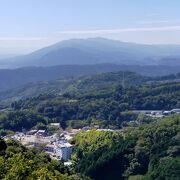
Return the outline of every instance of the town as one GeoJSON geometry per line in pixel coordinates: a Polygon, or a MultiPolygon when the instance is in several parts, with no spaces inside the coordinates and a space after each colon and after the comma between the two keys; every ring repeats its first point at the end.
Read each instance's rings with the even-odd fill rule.
{"type": "Polygon", "coordinates": [[[144,114],[147,116],[153,117],[156,118],[161,118],[169,115],[176,114],[180,114],[180,109],[173,109],[171,110],[134,110],[133,112],[137,113],[144,114]]]}
{"type": "MultiPolygon", "coordinates": [[[[29,130],[31,131],[23,132],[16,132],[14,135],[10,136],[4,137],[5,140],[12,139],[18,141],[28,148],[35,147],[43,147],[45,151],[49,154],[52,159],[61,160],[65,162],[67,162],[71,157],[73,147],[69,142],[69,140],[78,132],[66,132],[68,131],[57,132],[50,136],[47,131],[48,130],[29,130]]],[[[59,123],[55,123],[57,127],[58,125],[59,127],[59,123]]]]}
{"type": "MultiPolygon", "coordinates": [[[[67,165],[70,165],[71,156],[73,151],[73,146],[70,142],[70,141],[75,135],[81,131],[88,131],[92,129],[95,129],[99,131],[116,131],[118,130],[110,129],[103,129],[95,127],[86,126],[82,128],[78,129],[73,129],[66,131],[61,129],[61,127],[60,123],[50,123],[50,125],[55,127],[59,130],[50,135],[49,134],[47,130],[41,129],[39,130],[33,129],[29,131],[16,132],[15,134],[4,137],[5,140],[12,139],[18,141],[28,148],[37,147],[43,147],[46,153],[50,154],[49,155],[52,159],[61,160],[67,165]]],[[[173,109],[168,111],[158,110],[140,110],[132,111],[139,114],[143,114],[154,118],[160,118],[174,114],[178,114],[180,113],[180,109],[173,109]]],[[[129,123],[135,123],[137,122],[133,121],[129,123]]],[[[135,125],[131,125],[135,127],[137,126],[135,125]]]]}
{"type": "MultiPolygon", "coordinates": [[[[88,131],[92,129],[92,127],[87,126],[80,129],[72,129],[68,131],[63,131],[60,127],[60,123],[52,123],[49,125],[59,127],[59,131],[55,132],[53,135],[49,135],[47,130],[36,130],[34,129],[29,131],[17,132],[14,134],[3,137],[4,140],[8,140],[11,139],[17,141],[21,143],[26,147],[28,148],[39,147],[43,148],[45,152],[49,155],[51,159],[60,160],[64,162],[64,165],[71,165],[72,163],[70,162],[72,153],[73,151],[73,146],[70,142],[70,141],[75,135],[81,131],[88,131]]],[[[95,129],[98,131],[113,131],[115,130],[109,129],[95,129]]]]}

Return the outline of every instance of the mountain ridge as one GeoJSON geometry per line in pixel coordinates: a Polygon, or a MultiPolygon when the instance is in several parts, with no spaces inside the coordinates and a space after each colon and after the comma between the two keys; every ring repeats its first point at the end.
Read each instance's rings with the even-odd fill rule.
{"type": "Polygon", "coordinates": [[[0,88],[1,86],[0,92],[14,88],[29,83],[33,83],[41,81],[45,81],[54,80],[65,78],[78,77],[86,75],[91,75],[95,74],[108,72],[125,71],[129,71],[138,73],[142,75],[151,76],[161,76],[171,74],[179,73],[180,66],[172,66],[174,67],[168,66],[130,66],[126,65],[106,64],[98,64],[94,65],[92,64],[90,65],[63,65],[48,67],[25,67],[14,69],[1,69],[0,72],[0,88]]]}
{"type": "Polygon", "coordinates": [[[43,48],[29,54],[17,57],[4,60],[0,62],[0,68],[5,67],[10,68],[14,68],[28,66],[46,66],[61,65],[74,64],[78,65],[85,64],[110,63],[125,65],[166,65],[166,61],[163,61],[164,58],[171,60],[172,63],[167,63],[173,66],[180,65],[180,45],[146,45],[107,39],[103,38],[90,38],[86,39],[75,39],[65,40],[60,42],[43,48]]]}

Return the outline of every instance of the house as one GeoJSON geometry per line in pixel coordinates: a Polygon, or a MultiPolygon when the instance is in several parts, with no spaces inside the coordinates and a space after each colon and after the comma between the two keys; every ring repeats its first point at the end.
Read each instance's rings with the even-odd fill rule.
{"type": "Polygon", "coordinates": [[[140,113],[148,115],[151,115],[162,114],[162,111],[160,110],[133,110],[135,111],[131,111],[135,113],[140,113]]]}
{"type": "Polygon", "coordinates": [[[167,115],[165,116],[172,114],[172,112],[170,111],[163,111],[163,115],[167,115]]]}
{"type": "Polygon", "coordinates": [[[36,134],[36,135],[41,136],[46,136],[47,134],[46,130],[38,130],[36,134]]]}
{"type": "Polygon", "coordinates": [[[152,112],[151,110],[151,115],[162,115],[164,113],[160,110],[153,110],[152,112]]]}
{"type": "Polygon", "coordinates": [[[82,128],[82,130],[87,131],[91,129],[91,127],[90,126],[86,126],[82,128]]]}
{"type": "Polygon", "coordinates": [[[178,113],[179,114],[180,113],[180,109],[172,109],[171,112],[174,113],[178,113]]]}
{"type": "Polygon", "coordinates": [[[52,153],[56,152],[55,151],[55,145],[53,144],[47,144],[45,147],[45,151],[52,153]]]}
{"type": "Polygon", "coordinates": [[[31,130],[26,133],[28,135],[33,135],[38,131],[36,130],[31,130]]]}
{"type": "Polygon", "coordinates": [[[50,123],[50,126],[54,126],[55,127],[60,128],[60,123],[50,123]]]}

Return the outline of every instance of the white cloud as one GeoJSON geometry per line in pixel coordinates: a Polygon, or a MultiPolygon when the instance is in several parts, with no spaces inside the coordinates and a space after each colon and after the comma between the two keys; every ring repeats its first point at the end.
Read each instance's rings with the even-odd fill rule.
{"type": "Polygon", "coordinates": [[[180,20],[150,20],[152,21],[148,20],[150,21],[146,20],[148,21],[139,21],[138,24],[165,24],[176,23],[180,23],[180,20]]]}
{"type": "Polygon", "coordinates": [[[66,31],[59,31],[55,33],[62,34],[112,34],[116,33],[131,32],[143,32],[160,31],[180,31],[180,25],[178,26],[169,26],[153,27],[149,27],[127,28],[110,29],[106,29],[92,30],[82,30],[66,31]]]}
{"type": "Polygon", "coordinates": [[[33,41],[44,40],[47,38],[39,37],[0,37],[0,41],[33,41]]]}
{"type": "Polygon", "coordinates": [[[155,24],[166,23],[170,23],[170,21],[166,20],[153,20],[151,21],[140,21],[137,23],[142,24],[155,24]]]}
{"type": "Polygon", "coordinates": [[[156,17],[160,15],[160,13],[151,13],[146,15],[148,17],[156,17]]]}

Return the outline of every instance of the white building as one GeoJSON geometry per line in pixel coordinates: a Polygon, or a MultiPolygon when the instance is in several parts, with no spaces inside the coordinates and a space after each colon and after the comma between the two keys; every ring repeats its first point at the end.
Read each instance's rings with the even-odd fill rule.
{"type": "Polygon", "coordinates": [[[41,136],[46,136],[47,134],[46,130],[38,130],[36,134],[36,135],[41,136]]]}
{"type": "Polygon", "coordinates": [[[174,113],[178,113],[179,114],[180,113],[180,109],[172,109],[171,112],[174,113]]]}
{"type": "Polygon", "coordinates": [[[73,146],[69,143],[61,143],[63,144],[59,144],[56,148],[56,156],[60,159],[64,160],[65,162],[69,160],[71,157],[72,152],[72,148],[73,146]]]}
{"type": "Polygon", "coordinates": [[[165,116],[172,114],[172,112],[170,111],[163,111],[163,115],[167,115],[165,116]]]}
{"type": "Polygon", "coordinates": [[[60,127],[60,123],[50,123],[50,126],[53,126],[59,128],[60,127]]]}

